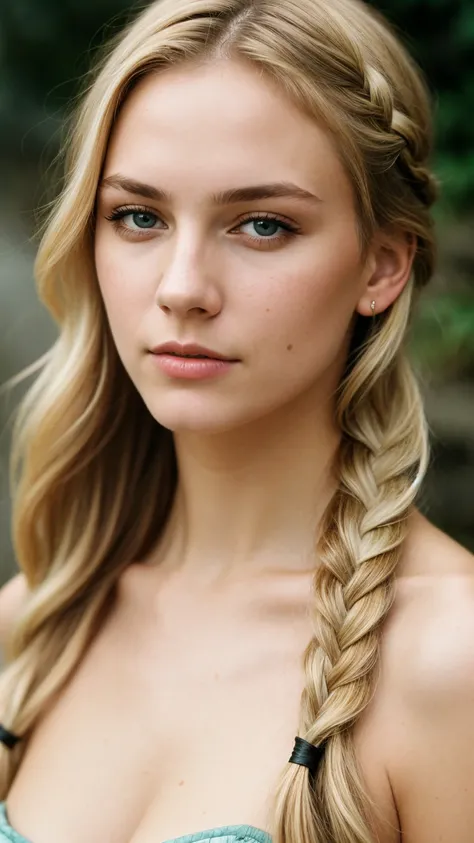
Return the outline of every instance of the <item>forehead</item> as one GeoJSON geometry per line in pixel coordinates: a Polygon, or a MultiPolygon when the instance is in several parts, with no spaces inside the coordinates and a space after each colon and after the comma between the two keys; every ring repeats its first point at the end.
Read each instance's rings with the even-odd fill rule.
{"type": "Polygon", "coordinates": [[[325,201],[337,198],[341,201],[351,201],[350,185],[329,134],[285,95],[279,86],[250,63],[228,59],[200,65],[187,64],[152,73],[143,78],[131,92],[123,105],[109,142],[105,174],[118,171],[149,181],[157,180],[159,185],[173,192],[183,186],[188,192],[198,185],[213,189],[265,181],[288,180],[314,191],[325,201]]]}

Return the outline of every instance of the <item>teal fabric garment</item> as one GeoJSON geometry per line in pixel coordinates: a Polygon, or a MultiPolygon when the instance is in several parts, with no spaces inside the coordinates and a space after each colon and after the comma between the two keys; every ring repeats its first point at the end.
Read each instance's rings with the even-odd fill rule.
{"type": "Polygon", "coordinates": [[[222,827],[204,831],[165,841],[163,843],[208,843],[209,840],[213,843],[271,843],[271,836],[264,831],[248,825],[229,825],[231,826],[222,827]]]}
{"type": "Polygon", "coordinates": [[[230,825],[196,833],[165,841],[163,843],[207,843],[212,840],[212,843],[272,843],[270,835],[263,831],[255,827],[247,825],[230,825]]]}
{"type": "MultiPolygon", "coordinates": [[[[162,843],[207,843],[211,841],[215,843],[271,843],[271,836],[264,831],[248,825],[232,825],[199,832],[166,841],[162,843]]],[[[19,834],[10,826],[7,817],[5,803],[0,803],[0,843],[31,843],[19,834]]]]}
{"type": "Polygon", "coordinates": [[[9,825],[6,813],[5,804],[0,802],[0,843],[28,843],[30,842],[14,831],[14,829],[9,825]]]}

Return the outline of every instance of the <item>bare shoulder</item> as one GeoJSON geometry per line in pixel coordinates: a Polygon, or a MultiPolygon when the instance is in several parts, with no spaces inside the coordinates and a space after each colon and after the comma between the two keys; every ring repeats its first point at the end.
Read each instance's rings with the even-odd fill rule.
{"type": "Polygon", "coordinates": [[[409,843],[430,843],[434,840],[470,843],[474,826],[474,639],[474,555],[417,512],[413,515],[397,578],[395,602],[382,634],[379,718],[386,740],[386,763],[400,818],[404,842],[409,843]]]}
{"type": "Polygon", "coordinates": [[[466,683],[466,679],[472,679],[474,688],[474,670],[467,678],[465,671],[469,665],[474,669],[474,555],[438,528],[417,511],[412,519],[396,582],[396,600],[387,628],[387,657],[392,649],[400,668],[399,682],[414,703],[417,693],[430,692],[432,704],[442,696],[448,685],[451,692],[455,682],[466,683]],[[403,667],[399,660],[404,653],[403,667]]]}
{"type": "Polygon", "coordinates": [[[421,514],[415,513],[412,519],[411,528],[402,557],[396,584],[396,600],[387,628],[385,655],[393,669],[398,665],[397,684],[413,705],[419,694],[429,693],[432,705],[443,698],[445,691],[453,692],[453,683],[465,684],[472,679],[474,688],[474,670],[466,677],[467,666],[474,668],[474,555],[439,529],[421,514]]]}
{"type": "Polygon", "coordinates": [[[0,590],[0,648],[3,649],[10,633],[11,629],[23,606],[28,594],[28,589],[26,580],[23,574],[17,574],[6,583],[0,590]]]}
{"type": "Polygon", "coordinates": [[[436,526],[416,509],[411,516],[409,532],[404,551],[399,572],[400,578],[429,577],[434,577],[446,575],[474,575],[474,555],[468,550],[436,526]]]}

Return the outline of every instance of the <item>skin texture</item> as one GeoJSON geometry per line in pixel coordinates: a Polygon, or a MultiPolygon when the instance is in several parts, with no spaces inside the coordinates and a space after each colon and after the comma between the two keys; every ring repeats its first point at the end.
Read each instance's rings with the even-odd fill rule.
{"type": "MultiPolygon", "coordinates": [[[[334,487],[328,464],[339,439],[332,422],[332,395],[344,362],[350,326],[356,312],[369,316],[372,298],[381,312],[398,296],[409,276],[413,250],[408,237],[378,233],[365,265],[360,264],[350,186],[328,137],[250,67],[235,62],[179,69],[143,80],[128,99],[112,135],[104,172],[106,178],[118,173],[169,191],[173,200],[160,203],[108,187],[98,197],[95,254],[98,278],[116,344],[123,363],[156,420],[174,431],[181,478],[176,503],[164,538],[146,560],[130,565],[119,583],[117,602],[70,682],[36,728],[6,802],[12,824],[34,843],[155,843],[202,830],[241,822],[267,829],[267,811],[277,776],[293,748],[303,683],[301,655],[310,636],[311,572],[317,563],[313,550],[319,517],[334,487]],[[153,366],[146,350],[170,339],[198,342],[241,360],[226,376],[209,382],[171,381],[153,366]],[[289,198],[267,199],[218,208],[210,200],[211,192],[282,180],[293,182],[323,200],[313,205],[289,198]],[[263,227],[240,223],[243,216],[257,211],[283,215],[297,224],[302,233],[271,247],[257,245],[263,227]],[[117,208],[131,204],[157,216],[144,238],[121,236],[106,218],[117,208]]],[[[382,637],[381,674],[375,697],[356,728],[356,749],[377,814],[378,843],[408,843],[472,843],[474,760],[473,557],[415,511],[398,573],[396,600],[382,637]]],[[[12,618],[25,591],[20,582],[0,596],[0,608],[12,618]]]]}

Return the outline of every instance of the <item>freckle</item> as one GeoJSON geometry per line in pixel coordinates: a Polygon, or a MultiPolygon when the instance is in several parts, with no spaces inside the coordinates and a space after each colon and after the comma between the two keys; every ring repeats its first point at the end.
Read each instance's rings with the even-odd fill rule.
{"type": "Polygon", "coordinates": [[[183,780],[179,782],[179,786],[185,785],[184,784],[184,780],[183,780]]]}
{"type": "Polygon", "coordinates": [[[291,344],[290,343],[287,347],[287,350],[290,351],[293,349],[293,345],[291,344]]]}
{"type": "Polygon", "coordinates": [[[266,311],[267,313],[270,312],[270,308],[266,308],[266,311]]]}
{"type": "Polygon", "coordinates": [[[215,677],[213,678],[218,679],[220,678],[219,673],[215,673],[215,677]]]}

